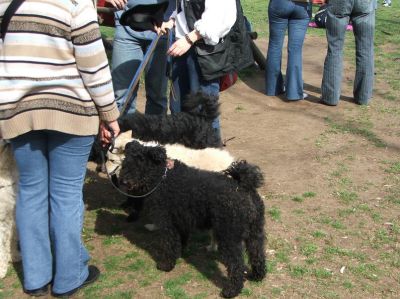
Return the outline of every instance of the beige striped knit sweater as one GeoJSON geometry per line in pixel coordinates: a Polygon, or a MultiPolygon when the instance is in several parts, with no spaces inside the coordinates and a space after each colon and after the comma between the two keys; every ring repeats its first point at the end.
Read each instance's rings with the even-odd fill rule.
{"type": "MultiPolygon", "coordinates": [[[[0,136],[9,139],[33,130],[49,129],[76,135],[90,135],[98,133],[99,119],[110,121],[118,118],[119,113],[115,103],[109,67],[99,31],[96,12],[91,0],[26,0],[19,8],[11,20],[6,37],[0,41],[0,136]]],[[[2,17],[11,0],[0,0],[0,18],[2,17]]]]}

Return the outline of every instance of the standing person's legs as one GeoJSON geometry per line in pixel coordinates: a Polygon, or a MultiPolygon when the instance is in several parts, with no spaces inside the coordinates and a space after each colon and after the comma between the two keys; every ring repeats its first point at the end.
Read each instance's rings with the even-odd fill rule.
{"type": "Polygon", "coordinates": [[[286,74],[286,95],[288,100],[296,100],[303,99],[303,95],[302,60],[302,53],[304,40],[311,14],[311,6],[307,3],[299,3],[301,2],[295,4],[295,8],[289,20],[288,33],[288,58],[286,74]]]}
{"type": "MultiPolygon", "coordinates": [[[[161,37],[158,42],[152,56],[149,61],[145,70],[145,79],[146,101],[145,114],[165,114],[167,111],[167,88],[168,78],[166,73],[167,67],[167,40],[165,37],[161,37]]],[[[149,40],[147,45],[149,46],[152,39],[156,37],[156,34],[152,32],[146,32],[146,36],[149,40]]]]}
{"type": "Polygon", "coordinates": [[[170,107],[172,113],[176,113],[181,111],[181,101],[186,95],[190,93],[189,73],[188,72],[187,59],[188,53],[178,57],[173,58],[172,65],[172,84],[170,92],[170,107]]]}
{"type": "Polygon", "coordinates": [[[353,93],[355,101],[359,104],[366,105],[369,103],[372,97],[374,78],[374,40],[375,18],[375,10],[370,11],[372,12],[362,14],[353,18],[352,17],[356,46],[356,70],[353,93]]]}
{"type": "MultiPolygon", "coordinates": [[[[131,34],[131,30],[120,25],[116,25],[115,34],[113,45],[112,61],[111,65],[113,86],[118,107],[121,109],[124,104],[124,96],[143,58],[143,49],[142,51],[143,39],[131,34]]],[[[132,113],[135,111],[136,107],[137,86],[133,96],[134,99],[131,104],[126,113],[132,113]]]]}
{"type": "MultiPolygon", "coordinates": [[[[288,24],[288,18],[283,13],[287,10],[288,2],[287,0],[277,0],[273,1],[271,0],[268,7],[269,25],[269,40],[266,63],[265,74],[265,91],[267,95],[272,96],[278,95],[284,93],[285,90],[283,78],[281,70],[282,52],[283,45],[285,34],[288,24]]],[[[292,2],[290,5],[294,5],[292,2]]]]}
{"type": "MultiPolygon", "coordinates": [[[[201,79],[200,74],[201,74],[199,66],[196,59],[196,53],[192,47],[189,51],[182,56],[174,59],[172,76],[173,84],[173,96],[179,101],[181,106],[188,94],[200,92],[209,96],[219,96],[219,78],[207,81],[201,79]]],[[[219,118],[217,117],[213,122],[213,126],[216,130],[218,135],[221,136],[219,118]]],[[[174,102],[174,99],[170,100],[174,102]]]]}
{"type": "MultiPolygon", "coordinates": [[[[335,15],[328,7],[326,26],[326,31],[328,46],[327,54],[325,59],[323,76],[321,89],[323,102],[329,105],[337,105],[339,101],[341,90],[342,73],[343,63],[343,50],[346,28],[349,22],[349,15],[335,15]]],[[[335,10],[340,8],[335,7],[334,6],[335,10]]]]}
{"type": "Polygon", "coordinates": [[[48,185],[48,173],[47,136],[44,131],[33,131],[10,140],[12,145],[19,173],[18,195],[16,206],[16,218],[22,261],[24,277],[23,285],[25,290],[33,290],[41,288],[47,284],[52,280],[53,267],[52,266],[53,261],[51,249],[49,227],[49,208],[48,185]]]}
{"type": "Polygon", "coordinates": [[[52,242],[54,255],[55,267],[53,283],[53,292],[58,294],[67,292],[82,285],[89,275],[87,263],[89,259],[89,255],[82,242],[81,235],[82,231],[84,207],[82,191],[85,177],[88,158],[95,136],[76,136],[53,131],[49,131],[49,144],[48,148],[49,168],[50,218],[50,231],[52,242]]]}

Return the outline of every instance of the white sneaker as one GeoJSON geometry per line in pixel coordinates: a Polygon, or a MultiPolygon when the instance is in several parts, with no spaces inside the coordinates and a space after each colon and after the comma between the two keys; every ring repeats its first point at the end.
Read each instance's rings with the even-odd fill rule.
{"type": "Polygon", "coordinates": [[[303,92],[303,99],[306,99],[309,95],[307,93],[303,92]]]}

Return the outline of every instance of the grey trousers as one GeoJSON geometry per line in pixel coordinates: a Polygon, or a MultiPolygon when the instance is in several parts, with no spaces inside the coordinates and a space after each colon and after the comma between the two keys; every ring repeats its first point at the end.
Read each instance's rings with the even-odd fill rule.
{"type": "Polygon", "coordinates": [[[374,40],[375,18],[375,0],[330,0],[326,25],[326,33],[328,44],[327,54],[325,59],[323,76],[321,89],[322,95],[322,101],[329,105],[337,105],[339,101],[341,90],[343,63],[343,49],[345,38],[346,28],[349,22],[352,22],[356,48],[356,70],[353,91],[354,101],[359,104],[368,104],[372,96],[374,76],[374,40]]]}

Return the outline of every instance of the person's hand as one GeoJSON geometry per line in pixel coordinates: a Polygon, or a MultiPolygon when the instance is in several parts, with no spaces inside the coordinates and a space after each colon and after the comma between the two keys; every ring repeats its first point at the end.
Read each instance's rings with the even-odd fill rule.
{"type": "Polygon", "coordinates": [[[174,19],[170,19],[170,20],[161,24],[161,27],[159,27],[156,25],[154,25],[154,31],[159,35],[160,33],[165,34],[174,27],[175,22],[174,19]]]}
{"type": "Polygon", "coordinates": [[[109,122],[106,123],[102,121],[100,124],[100,129],[99,136],[102,146],[104,147],[112,142],[112,137],[116,137],[119,135],[120,131],[119,125],[117,121],[113,121],[109,122]],[[112,130],[113,134],[109,131],[112,130]]]}
{"type": "Polygon", "coordinates": [[[105,2],[109,3],[114,7],[121,10],[122,9],[124,8],[127,3],[127,0],[105,0],[105,2]]]}
{"type": "Polygon", "coordinates": [[[172,56],[175,57],[181,56],[187,52],[190,48],[192,46],[185,38],[181,38],[172,44],[172,46],[168,49],[167,54],[172,56]]]}
{"type": "Polygon", "coordinates": [[[181,56],[186,53],[195,42],[203,38],[197,30],[194,30],[189,33],[185,35],[185,37],[179,39],[168,49],[167,54],[175,57],[180,56],[181,56]]]}

